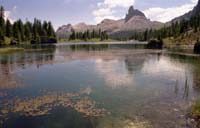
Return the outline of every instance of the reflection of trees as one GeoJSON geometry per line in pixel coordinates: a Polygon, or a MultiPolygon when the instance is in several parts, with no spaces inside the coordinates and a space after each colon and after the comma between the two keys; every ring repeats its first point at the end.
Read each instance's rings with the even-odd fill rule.
{"type": "Polygon", "coordinates": [[[84,44],[80,45],[70,45],[70,49],[73,51],[78,51],[82,50],[89,51],[93,51],[100,50],[98,51],[103,50],[104,50],[108,49],[109,45],[107,44],[94,44],[96,45],[92,44],[84,44]]]}
{"type": "MultiPolygon", "coordinates": [[[[190,79],[191,79],[193,87],[195,92],[199,92],[200,90],[200,65],[199,58],[197,57],[183,55],[171,54],[170,56],[172,60],[173,61],[177,61],[183,64],[187,64],[187,67],[185,68],[189,68],[186,70],[189,70],[191,74],[186,74],[186,76],[184,80],[183,78],[184,83],[183,98],[188,99],[190,90],[190,85],[189,83],[190,79]]],[[[175,89],[176,91],[176,88],[175,89]]]]}
{"type": "Polygon", "coordinates": [[[21,53],[9,54],[1,55],[0,58],[0,89],[3,89],[14,88],[21,84],[19,80],[14,72],[17,69],[21,68],[23,69],[33,65],[37,66],[38,69],[41,65],[42,65],[50,63],[50,64],[53,63],[54,55],[54,50],[52,49],[50,50],[41,51],[33,52],[29,52],[21,53]]]}
{"type": "Polygon", "coordinates": [[[170,55],[171,58],[182,63],[184,63],[188,64],[188,68],[192,68],[187,70],[190,70],[192,71],[193,82],[193,86],[199,88],[200,90],[200,65],[199,58],[197,57],[195,57],[183,55],[171,54],[173,55],[170,55]]]}
{"type": "Polygon", "coordinates": [[[197,62],[197,59],[194,63],[193,76],[193,84],[195,89],[199,91],[200,91],[200,66],[199,59],[197,62]]]}
{"type": "Polygon", "coordinates": [[[54,59],[54,56],[55,48],[53,49],[47,49],[32,51],[21,53],[9,54],[1,55],[0,58],[0,64],[6,65],[7,64],[11,64],[17,66],[21,66],[29,64],[41,64],[54,59]]]}

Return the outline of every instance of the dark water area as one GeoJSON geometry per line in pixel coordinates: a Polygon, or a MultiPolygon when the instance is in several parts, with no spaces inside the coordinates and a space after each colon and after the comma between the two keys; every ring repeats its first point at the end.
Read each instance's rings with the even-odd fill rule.
{"type": "MultiPolygon", "coordinates": [[[[190,111],[193,103],[200,98],[200,62],[198,57],[189,57],[166,53],[165,51],[144,49],[145,45],[131,44],[121,44],[117,43],[111,44],[100,44],[65,44],[34,46],[36,50],[0,55],[0,127],[5,128],[71,128],[188,128],[188,122],[187,115],[190,111]]],[[[26,46],[26,49],[33,48],[26,46]]]]}

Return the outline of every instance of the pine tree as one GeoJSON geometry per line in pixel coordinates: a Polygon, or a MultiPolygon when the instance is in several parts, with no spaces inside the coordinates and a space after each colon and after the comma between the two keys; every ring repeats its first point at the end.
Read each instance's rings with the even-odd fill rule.
{"type": "Polygon", "coordinates": [[[0,18],[4,18],[5,16],[5,11],[3,6],[0,6],[0,18]]]}
{"type": "Polygon", "coordinates": [[[3,31],[0,27],[0,45],[3,45],[5,40],[4,41],[4,36],[3,31]]]}
{"type": "Polygon", "coordinates": [[[19,29],[18,24],[17,22],[14,22],[13,27],[13,36],[14,40],[13,41],[17,43],[20,43],[21,41],[21,34],[19,29]]]}
{"type": "Polygon", "coordinates": [[[12,25],[8,19],[7,18],[6,25],[6,36],[10,38],[11,38],[13,33],[12,32],[12,25]]]}
{"type": "Polygon", "coordinates": [[[25,40],[26,42],[30,42],[32,38],[32,34],[31,30],[32,28],[32,24],[31,23],[27,21],[24,26],[24,32],[25,40]]]}
{"type": "Polygon", "coordinates": [[[23,37],[25,37],[24,34],[24,26],[22,21],[20,20],[18,20],[14,23],[16,23],[18,32],[19,34],[17,35],[20,35],[20,38],[17,39],[21,39],[18,41],[23,42],[25,38],[23,37]]]}
{"type": "Polygon", "coordinates": [[[52,22],[48,22],[48,32],[47,33],[49,37],[50,39],[50,37],[55,38],[56,36],[55,32],[51,23],[52,22]]]}
{"type": "Polygon", "coordinates": [[[4,19],[5,15],[5,11],[2,5],[0,8],[0,27],[2,35],[3,36],[5,36],[5,20],[4,19]]]}
{"type": "Polygon", "coordinates": [[[33,37],[31,43],[40,43],[39,29],[38,25],[39,27],[39,19],[38,21],[35,17],[32,30],[33,32],[33,37]]]}

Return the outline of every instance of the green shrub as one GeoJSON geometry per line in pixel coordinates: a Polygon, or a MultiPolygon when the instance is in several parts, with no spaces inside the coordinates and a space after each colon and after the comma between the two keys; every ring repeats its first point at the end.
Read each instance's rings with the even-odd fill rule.
{"type": "Polygon", "coordinates": [[[198,101],[193,105],[192,110],[192,115],[196,117],[196,116],[200,117],[200,101],[198,101]]]}
{"type": "Polygon", "coordinates": [[[200,54],[200,42],[198,41],[197,41],[194,46],[194,53],[199,54],[200,54]]]}
{"type": "Polygon", "coordinates": [[[150,40],[147,45],[147,48],[150,49],[162,49],[163,47],[163,41],[161,40],[150,40]]]}

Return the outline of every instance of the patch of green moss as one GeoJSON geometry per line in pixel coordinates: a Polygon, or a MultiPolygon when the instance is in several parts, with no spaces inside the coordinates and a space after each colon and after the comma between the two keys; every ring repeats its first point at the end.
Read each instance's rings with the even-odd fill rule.
{"type": "Polygon", "coordinates": [[[3,54],[17,52],[21,52],[25,50],[22,48],[0,48],[0,54],[3,54]]]}
{"type": "Polygon", "coordinates": [[[193,105],[192,110],[192,115],[196,117],[200,117],[200,101],[198,101],[193,105]]]}

